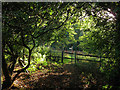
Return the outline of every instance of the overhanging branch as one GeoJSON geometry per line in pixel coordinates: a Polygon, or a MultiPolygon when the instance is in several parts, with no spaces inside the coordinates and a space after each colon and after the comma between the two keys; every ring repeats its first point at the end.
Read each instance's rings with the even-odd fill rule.
{"type": "MultiPolygon", "coordinates": [[[[52,28],[44,32],[43,32],[37,36],[36,37],[32,35],[32,37],[36,39],[42,35],[44,35],[46,33],[55,29],[58,29],[63,26],[68,19],[69,15],[69,10],[71,9],[67,10],[67,16],[64,22],[59,26],[55,28],[52,28]]],[[[45,30],[45,29],[46,28],[42,29],[45,30]]]]}

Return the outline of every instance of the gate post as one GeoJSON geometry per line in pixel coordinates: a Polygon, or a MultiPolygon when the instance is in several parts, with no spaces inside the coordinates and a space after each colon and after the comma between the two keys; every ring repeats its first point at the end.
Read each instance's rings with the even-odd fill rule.
{"type": "Polygon", "coordinates": [[[50,51],[50,62],[51,60],[51,49],[50,51]]]}
{"type": "Polygon", "coordinates": [[[75,51],[75,65],[76,63],[76,49],[75,51]]]}
{"type": "Polygon", "coordinates": [[[62,50],[62,57],[61,61],[63,64],[63,56],[64,50],[62,50]]]}

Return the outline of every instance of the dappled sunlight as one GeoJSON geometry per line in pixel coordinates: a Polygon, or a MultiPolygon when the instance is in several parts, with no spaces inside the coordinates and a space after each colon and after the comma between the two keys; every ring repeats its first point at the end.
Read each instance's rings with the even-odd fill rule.
{"type": "MultiPolygon", "coordinates": [[[[97,88],[101,88],[100,86],[102,81],[97,81],[96,77],[97,78],[103,78],[101,77],[96,76],[89,72],[87,71],[86,73],[85,69],[84,70],[79,67],[82,67],[83,68],[83,66],[79,65],[81,66],[79,66],[74,64],[64,64],[63,67],[59,68],[61,67],[55,68],[51,71],[45,69],[41,70],[43,71],[39,70],[34,73],[30,75],[24,73],[19,76],[20,78],[19,77],[16,81],[15,79],[14,86],[16,86],[18,88],[31,88],[35,89],[42,88],[54,88],[58,89],[63,88],[79,88],[83,89],[94,88],[92,87],[97,88]]],[[[94,71],[95,73],[97,72],[95,71],[94,71]]],[[[84,69],[85,68],[86,68],[85,66],[84,69]]]]}
{"type": "Polygon", "coordinates": [[[57,90],[61,90],[67,88],[77,88],[85,90],[88,89],[94,89],[99,90],[103,89],[120,88],[120,64],[119,66],[120,60],[120,26],[120,2],[105,2],[103,3],[99,2],[95,3],[89,2],[90,3],[84,2],[70,2],[66,3],[60,2],[55,3],[49,2],[32,2],[28,3],[26,2],[22,3],[18,2],[12,3],[7,2],[3,2],[1,6],[2,6],[2,35],[3,33],[2,40],[2,73],[2,89],[34,89],[38,89],[42,88],[44,89],[49,88],[53,88],[57,90]]]}

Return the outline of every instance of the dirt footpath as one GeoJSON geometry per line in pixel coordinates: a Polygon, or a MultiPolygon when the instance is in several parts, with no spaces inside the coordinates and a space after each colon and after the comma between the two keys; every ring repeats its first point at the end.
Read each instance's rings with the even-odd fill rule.
{"type": "Polygon", "coordinates": [[[90,89],[95,89],[100,90],[102,86],[103,83],[104,85],[104,83],[101,78],[100,80],[100,76],[97,71],[95,74],[91,72],[89,73],[90,72],[85,72],[85,69],[83,69],[78,66],[74,64],[65,64],[67,65],[63,65],[63,67],[59,67],[51,72],[47,71],[48,70],[39,71],[39,70],[36,72],[30,75],[26,73],[22,73],[20,74],[18,79],[14,81],[14,86],[18,88],[19,90],[19,88],[28,89],[32,89],[30,90],[35,89],[35,90],[37,89],[44,88],[42,89],[52,88],[56,90],[60,90],[62,89],[64,90],[66,88],[78,88],[83,90],[90,89]]]}

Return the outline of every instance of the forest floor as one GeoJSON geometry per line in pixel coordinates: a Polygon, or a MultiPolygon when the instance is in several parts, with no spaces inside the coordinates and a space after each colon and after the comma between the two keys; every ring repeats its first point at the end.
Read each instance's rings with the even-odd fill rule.
{"type": "Polygon", "coordinates": [[[56,67],[55,65],[52,65],[52,71],[48,71],[48,69],[40,70],[37,71],[31,74],[27,73],[21,73],[18,78],[14,81],[14,87],[12,87],[12,90],[14,89],[27,90],[36,90],[52,88],[56,90],[63,90],[67,88],[77,88],[83,90],[92,89],[101,90],[103,85],[105,85],[105,83],[104,79],[102,75],[99,71],[95,66],[97,66],[97,64],[96,63],[92,63],[88,65],[88,63],[79,62],[81,63],[77,64],[65,64],[60,67],[56,67]]]}

